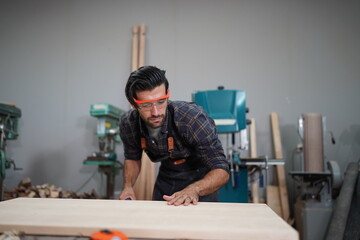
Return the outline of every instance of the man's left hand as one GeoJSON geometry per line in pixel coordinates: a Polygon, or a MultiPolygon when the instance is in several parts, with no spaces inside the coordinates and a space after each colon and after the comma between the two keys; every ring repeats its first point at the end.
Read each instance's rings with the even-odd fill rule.
{"type": "Polygon", "coordinates": [[[171,195],[172,196],[164,195],[163,198],[164,200],[168,201],[167,205],[172,205],[177,206],[182,205],[187,206],[192,203],[194,205],[196,205],[198,203],[199,199],[199,194],[195,187],[191,186],[189,186],[184,189],[171,195]]]}

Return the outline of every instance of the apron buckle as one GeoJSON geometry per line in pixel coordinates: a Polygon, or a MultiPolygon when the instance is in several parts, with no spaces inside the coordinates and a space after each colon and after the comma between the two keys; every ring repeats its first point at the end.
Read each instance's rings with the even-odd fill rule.
{"type": "Polygon", "coordinates": [[[186,162],[186,159],[181,159],[171,162],[175,165],[179,165],[182,164],[186,162]]]}

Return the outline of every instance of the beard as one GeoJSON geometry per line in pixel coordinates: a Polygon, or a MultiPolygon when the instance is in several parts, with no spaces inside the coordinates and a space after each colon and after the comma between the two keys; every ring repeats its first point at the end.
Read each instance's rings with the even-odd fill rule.
{"type": "Polygon", "coordinates": [[[165,119],[165,115],[163,114],[159,115],[153,116],[147,118],[146,121],[145,121],[148,126],[152,128],[159,128],[163,126],[165,119]]]}

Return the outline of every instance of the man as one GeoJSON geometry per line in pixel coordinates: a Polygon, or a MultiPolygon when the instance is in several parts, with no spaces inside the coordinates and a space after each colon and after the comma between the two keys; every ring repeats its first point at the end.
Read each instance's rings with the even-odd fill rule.
{"type": "Polygon", "coordinates": [[[178,101],[168,101],[170,95],[169,84],[165,76],[165,71],[152,66],[145,66],[131,73],[125,88],[126,96],[133,109],[121,117],[120,124],[120,134],[123,142],[125,159],[124,166],[124,180],[123,189],[119,199],[136,199],[133,187],[141,168],[141,155],[144,150],[153,162],[161,162],[153,193],[153,200],[167,200],[169,205],[182,205],[196,204],[200,201],[218,201],[217,190],[229,180],[229,167],[220,141],[217,136],[214,121],[204,112],[202,108],[193,103],[178,101]]]}

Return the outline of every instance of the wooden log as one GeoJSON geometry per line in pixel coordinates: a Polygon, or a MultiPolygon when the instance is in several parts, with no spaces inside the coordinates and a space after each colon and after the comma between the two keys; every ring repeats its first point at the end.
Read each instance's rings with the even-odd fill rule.
{"type": "Polygon", "coordinates": [[[32,184],[32,182],[30,178],[26,178],[21,181],[20,182],[18,186],[21,187],[21,186],[27,188],[31,186],[32,184]]]}

